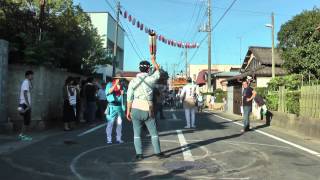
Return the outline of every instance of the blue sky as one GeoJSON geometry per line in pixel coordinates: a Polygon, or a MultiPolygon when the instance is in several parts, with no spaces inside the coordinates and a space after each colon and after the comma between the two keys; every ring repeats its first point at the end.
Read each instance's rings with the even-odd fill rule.
{"type": "MultiPolygon", "coordinates": [[[[276,34],[279,30],[281,25],[291,19],[294,15],[298,14],[304,10],[309,10],[320,6],[320,0],[238,0],[229,12],[220,23],[213,31],[212,44],[212,64],[240,64],[240,36],[242,39],[242,51],[241,58],[243,59],[249,46],[271,46],[271,30],[263,25],[271,22],[271,12],[275,12],[275,28],[276,34]]],[[[169,38],[175,40],[200,42],[205,37],[206,33],[198,32],[199,25],[207,23],[205,15],[206,9],[206,0],[120,0],[122,6],[137,19],[149,27],[169,38]]],[[[126,36],[125,40],[125,59],[124,66],[125,70],[137,70],[137,65],[141,58],[149,59],[148,38],[146,34],[130,24],[126,19],[120,18],[122,23],[127,32],[132,31],[128,33],[131,40],[136,42],[137,54],[133,49],[126,36]]],[[[176,71],[184,70],[184,60],[182,55],[183,49],[169,46],[159,42],[157,52],[157,60],[164,68],[171,72],[174,64],[178,64],[176,71]]],[[[107,1],[113,6],[115,6],[115,0],[73,0],[75,4],[80,4],[85,11],[107,11],[114,15],[114,11],[108,6],[107,1]]],[[[188,57],[191,64],[207,64],[207,41],[205,39],[198,50],[194,49],[188,50],[188,57]]],[[[230,4],[234,0],[212,0],[212,23],[214,26],[230,4]]]]}

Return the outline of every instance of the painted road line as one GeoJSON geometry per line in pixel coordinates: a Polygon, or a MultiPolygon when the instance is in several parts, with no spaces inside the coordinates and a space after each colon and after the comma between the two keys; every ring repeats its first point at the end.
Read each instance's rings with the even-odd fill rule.
{"type": "Polygon", "coordinates": [[[100,125],[90,129],[82,133],[78,134],[78,137],[80,137],[84,135],[88,134],[101,128],[107,125],[105,124],[107,123],[104,123],[100,125]]]}
{"type": "Polygon", "coordinates": [[[189,148],[185,138],[181,130],[176,130],[178,137],[181,147],[184,159],[184,160],[189,161],[194,161],[194,160],[192,156],[191,152],[189,148]]]}
{"type": "MultiPolygon", "coordinates": [[[[262,131],[260,130],[254,130],[253,128],[253,132],[254,131],[269,137],[271,138],[279,141],[289,145],[306,152],[310,154],[314,155],[318,157],[320,157],[320,153],[307,148],[297,144],[291,142],[276,136],[262,131]]],[[[232,120],[222,117],[218,115],[213,115],[215,116],[222,119],[232,122],[235,124],[242,126],[244,126],[241,123],[235,122],[232,120]]]]}

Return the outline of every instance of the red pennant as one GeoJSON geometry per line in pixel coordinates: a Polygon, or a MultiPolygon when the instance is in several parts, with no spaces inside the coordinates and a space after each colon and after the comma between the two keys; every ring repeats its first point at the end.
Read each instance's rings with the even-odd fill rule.
{"type": "Polygon", "coordinates": [[[126,10],[124,13],[124,18],[127,18],[128,14],[128,12],[126,10]]]}
{"type": "Polygon", "coordinates": [[[132,20],[132,16],[130,14],[128,17],[129,22],[133,21],[132,20]]]}

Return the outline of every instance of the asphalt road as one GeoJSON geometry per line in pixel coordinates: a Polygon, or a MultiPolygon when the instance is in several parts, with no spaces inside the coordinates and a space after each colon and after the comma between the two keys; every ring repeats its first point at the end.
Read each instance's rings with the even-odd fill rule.
{"type": "Polygon", "coordinates": [[[240,135],[241,126],[209,113],[203,113],[197,114],[197,128],[193,130],[183,129],[185,125],[183,110],[176,111],[165,111],[166,120],[161,120],[159,124],[161,145],[162,151],[171,157],[160,160],[153,156],[153,151],[149,136],[144,133],[143,140],[145,159],[138,162],[134,161],[133,134],[131,124],[126,121],[123,125],[123,136],[124,144],[106,145],[105,126],[101,125],[93,130],[92,127],[55,135],[12,152],[0,155],[0,180],[19,180],[23,179],[34,180],[81,179],[99,180],[160,179],[197,179],[201,180],[210,179],[244,179],[297,180],[320,180],[320,158],[307,152],[257,132],[253,131],[240,135]],[[87,134],[83,132],[91,129],[87,134]]]}

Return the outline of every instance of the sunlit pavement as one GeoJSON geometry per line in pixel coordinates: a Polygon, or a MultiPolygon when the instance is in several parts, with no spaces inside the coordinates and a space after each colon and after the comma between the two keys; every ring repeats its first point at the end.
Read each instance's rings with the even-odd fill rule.
{"type": "Polygon", "coordinates": [[[198,113],[196,117],[197,121],[195,129],[185,129],[184,114],[183,110],[165,110],[166,119],[159,121],[159,133],[162,151],[170,157],[160,160],[153,156],[153,151],[149,136],[145,133],[143,134],[144,144],[144,160],[136,162],[134,158],[133,136],[131,123],[125,122],[123,126],[123,144],[106,144],[105,128],[103,124],[95,128],[91,127],[54,135],[30,144],[12,152],[2,153],[0,157],[0,179],[47,179],[108,179],[112,180],[131,179],[261,179],[320,180],[320,157],[307,151],[302,150],[291,145],[257,132],[265,130],[250,131],[244,134],[240,134],[241,126],[212,113],[198,113]]]}

